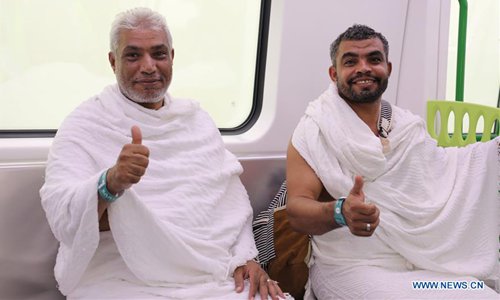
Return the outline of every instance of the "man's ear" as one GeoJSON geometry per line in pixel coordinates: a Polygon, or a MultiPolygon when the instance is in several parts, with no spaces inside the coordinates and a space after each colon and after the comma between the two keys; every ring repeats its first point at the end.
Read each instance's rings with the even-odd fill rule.
{"type": "Polygon", "coordinates": [[[115,68],[116,59],[114,53],[110,51],[108,54],[108,59],[113,70],[114,73],[115,71],[116,66],[115,68]]]}
{"type": "Polygon", "coordinates": [[[388,62],[388,78],[391,74],[392,70],[392,63],[390,62],[388,62]]]}
{"type": "Polygon", "coordinates": [[[174,50],[172,47],[171,54],[171,58],[172,62],[174,58],[174,53],[175,55],[174,50]]]}
{"type": "Polygon", "coordinates": [[[333,65],[329,67],[329,75],[331,79],[333,82],[337,82],[337,73],[336,69],[333,65]]]}

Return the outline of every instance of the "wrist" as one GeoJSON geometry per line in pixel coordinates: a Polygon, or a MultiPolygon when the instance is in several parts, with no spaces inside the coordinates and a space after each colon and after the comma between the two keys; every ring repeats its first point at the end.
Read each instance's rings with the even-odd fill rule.
{"type": "Polygon", "coordinates": [[[114,194],[118,194],[123,193],[124,190],[125,189],[118,186],[117,185],[117,180],[113,180],[115,172],[115,168],[113,167],[114,168],[109,168],[106,172],[106,187],[110,193],[114,194]]]}
{"type": "Polygon", "coordinates": [[[345,218],[343,214],[343,207],[344,201],[347,199],[344,197],[339,197],[335,203],[334,210],[334,219],[336,223],[340,226],[347,226],[345,218]]]}
{"type": "Polygon", "coordinates": [[[123,191],[117,192],[114,191],[116,190],[108,189],[108,173],[109,169],[103,172],[99,178],[98,185],[98,196],[106,202],[111,203],[117,200],[123,193],[123,191]]]}
{"type": "Polygon", "coordinates": [[[260,262],[258,254],[257,256],[250,260],[248,261],[250,262],[254,262],[260,265],[260,262]]]}

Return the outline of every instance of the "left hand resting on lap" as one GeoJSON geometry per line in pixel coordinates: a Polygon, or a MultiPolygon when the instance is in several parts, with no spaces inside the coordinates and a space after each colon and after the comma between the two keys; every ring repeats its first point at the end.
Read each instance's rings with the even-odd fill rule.
{"type": "Polygon", "coordinates": [[[248,261],[245,265],[237,267],[234,272],[235,288],[237,293],[241,293],[244,288],[244,280],[248,279],[250,283],[249,294],[249,299],[253,299],[258,289],[261,299],[265,300],[270,296],[272,300],[277,300],[285,297],[278,285],[278,282],[270,279],[268,275],[260,266],[257,262],[253,261],[248,261]]]}

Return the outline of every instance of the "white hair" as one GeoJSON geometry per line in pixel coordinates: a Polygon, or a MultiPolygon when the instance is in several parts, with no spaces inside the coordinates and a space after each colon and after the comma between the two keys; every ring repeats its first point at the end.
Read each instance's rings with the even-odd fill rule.
{"type": "Polygon", "coordinates": [[[119,13],[112,24],[110,35],[110,51],[116,54],[118,46],[120,32],[125,29],[134,29],[145,28],[165,32],[167,40],[167,45],[169,49],[172,49],[172,38],[164,16],[158,13],[149,8],[138,7],[119,13]]]}

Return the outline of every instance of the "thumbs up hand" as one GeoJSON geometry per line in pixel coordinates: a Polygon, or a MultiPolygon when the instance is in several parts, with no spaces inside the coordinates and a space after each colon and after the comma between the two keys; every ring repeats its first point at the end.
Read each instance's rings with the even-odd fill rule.
{"type": "Polygon", "coordinates": [[[363,190],[363,180],[361,176],[356,176],[354,184],[342,207],[342,212],[349,228],[352,234],[359,236],[371,236],[379,223],[379,217],[380,213],[378,208],[373,204],[365,203],[365,196],[363,190]]]}
{"type": "Polygon", "coordinates": [[[114,194],[121,192],[128,188],[133,184],[137,183],[145,173],[149,162],[149,150],[146,146],[142,145],[142,134],[140,128],[134,125],[131,129],[132,140],[130,144],[124,145],[119,155],[116,163],[113,167],[109,169],[107,176],[107,187],[110,192],[114,194]]]}

